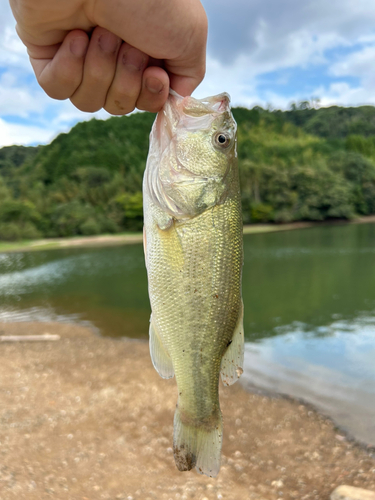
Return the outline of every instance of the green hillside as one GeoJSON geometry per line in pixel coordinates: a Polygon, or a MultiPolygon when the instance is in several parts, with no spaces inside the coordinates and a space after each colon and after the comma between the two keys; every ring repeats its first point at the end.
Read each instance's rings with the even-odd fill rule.
{"type": "MultiPolygon", "coordinates": [[[[239,163],[242,189],[244,222],[248,223],[269,222],[279,223],[300,220],[350,219],[356,215],[375,214],[375,108],[370,106],[351,108],[332,107],[316,109],[310,108],[309,103],[301,103],[288,111],[237,108],[233,110],[238,126],[239,163]]],[[[141,185],[148,147],[148,136],[155,115],[138,113],[124,117],[114,117],[105,121],[93,120],[77,124],[68,134],[61,134],[48,146],[26,147],[13,146],[0,149],[0,240],[110,233],[140,229],[142,225],[142,204],[141,185]]]]}

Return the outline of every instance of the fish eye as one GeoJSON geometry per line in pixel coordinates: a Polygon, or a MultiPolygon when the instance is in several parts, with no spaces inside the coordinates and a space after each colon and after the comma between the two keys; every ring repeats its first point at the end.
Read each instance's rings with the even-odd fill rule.
{"type": "Polygon", "coordinates": [[[213,141],[215,146],[220,148],[221,149],[225,149],[230,145],[231,141],[231,137],[227,133],[221,132],[217,132],[214,136],[214,141],[213,141]]]}

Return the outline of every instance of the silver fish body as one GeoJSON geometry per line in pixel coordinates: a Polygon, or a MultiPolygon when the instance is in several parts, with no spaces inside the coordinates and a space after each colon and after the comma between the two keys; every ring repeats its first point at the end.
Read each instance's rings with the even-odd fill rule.
{"type": "Polygon", "coordinates": [[[219,403],[218,386],[220,374],[225,385],[234,383],[242,372],[244,336],[241,291],[241,278],[243,258],[241,205],[236,152],[236,125],[229,108],[229,96],[225,94],[201,100],[190,97],[183,98],[173,93],[156,119],[150,138],[150,148],[143,186],[144,208],[144,244],[152,313],[150,323],[150,348],[153,364],[163,378],[177,377],[178,399],[174,422],[174,455],[178,470],[190,470],[195,466],[200,473],[215,477],[219,471],[222,439],[222,419],[219,403]]]}

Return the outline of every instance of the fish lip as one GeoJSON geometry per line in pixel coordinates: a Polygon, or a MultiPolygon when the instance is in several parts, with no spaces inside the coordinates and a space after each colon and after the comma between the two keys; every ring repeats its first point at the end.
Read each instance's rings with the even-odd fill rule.
{"type": "MultiPolygon", "coordinates": [[[[230,104],[231,100],[229,94],[225,92],[212,96],[205,97],[201,99],[197,99],[190,96],[184,97],[181,96],[171,88],[169,91],[170,96],[174,97],[177,102],[180,102],[183,109],[188,109],[188,104],[192,102],[200,103],[205,106],[208,114],[215,113],[221,113],[225,111],[230,109],[230,104]]],[[[167,102],[170,100],[169,98],[167,102]]]]}
{"type": "Polygon", "coordinates": [[[224,92],[214,96],[207,97],[200,99],[196,99],[194,100],[206,105],[208,113],[212,114],[216,116],[230,109],[230,97],[228,93],[224,92]]]}
{"type": "MultiPolygon", "coordinates": [[[[197,99],[190,96],[182,97],[170,88],[170,95],[163,107],[157,116],[157,123],[156,130],[159,146],[159,151],[161,156],[169,148],[174,138],[179,125],[185,126],[181,121],[187,122],[189,118],[195,117],[194,110],[198,109],[203,114],[200,116],[207,116],[207,129],[210,123],[218,116],[227,111],[230,111],[230,96],[226,92],[214,96],[197,99]]],[[[192,176],[195,175],[189,170],[177,159],[181,171],[176,173],[176,175],[185,172],[192,176]]],[[[185,123],[186,130],[188,130],[187,123],[185,123]]]]}
{"type": "MultiPolygon", "coordinates": [[[[202,117],[207,116],[207,122],[211,122],[218,116],[227,111],[230,111],[230,96],[226,92],[214,96],[197,99],[190,96],[182,97],[170,88],[170,95],[162,109],[158,114],[158,138],[162,146],[161,149],[163,151],[168,147],[174,136],[178,126],[184,121],[187,122],[189,118],[196,117],[202,117]],[[166,132],[163,136],[162,131],[166,132]]],[[[188,129],[187,123],[182,123],[185,128],[188,129]]]]}

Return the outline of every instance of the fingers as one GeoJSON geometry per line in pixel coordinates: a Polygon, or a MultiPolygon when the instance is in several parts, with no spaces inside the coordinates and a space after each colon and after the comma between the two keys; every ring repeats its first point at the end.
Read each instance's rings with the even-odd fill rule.
{"type": "Polygon", "coordinates": [[[129,113],[133,111],[136,105],[137,100],[142,88],[142,75],[148,63],[148,56],[142,52],[128,44],[124,43],[121,48],[118,55],[116,69],[114,78],[107,94],[105,105],[104,107],[107,112],[114,115],[121,115],[129,113]]]}
{"type": "Polygon", "coordinates": [[[171,79],[171,88],[184,95],[190,94],[203,79],[205,71],[206,43],[208,28],[207,16],[200,0],[164,0],[160,1],[150,0],[137,0],[115,1],[108,9],[108,0],[96,0],[94,3],[95,7],[92,12],[93,18],[97,24],[107,28],[135,47],[152,57],[163,61],[165,70],[171,79]]]}
{"type": "Polygon", "coordinates": [[[142,89],[136,104],[138,109],[153,112],[158,112],[167,100],[169,92],[169,77],[165,70],[159,67],[152,66],[147,68],[143,73],[142,84],[142,89]]]}
{"type": "Polygon", "coordinates": [[[86,33],[80,30],[74,30],[67,35],[61,45],[56,45],[45,47],[33,47],[29,48],[30,60],[39,84],[50,97],[61,100],[69,98],[75,91],[80,84],[82,79],[85,56],[89,43],[89,39],[86,33]]]}
{"type": "Polygon", "coordinates": [[[121,39],[103,28],[98,27],[93,31],[90,41],[86,32],[79,30],[74,30],[67,35],[61,44],[43,47],[29,47],[30,59],[39,83],[49,96],[56,99],[69,99],[80,111],[93,112],[103,108],[109,113],[115,115],[122,115],[130,113],[136,108],[152,112],[158,112],[167,100],[169,89],[169,78],[167,73],[162,67],[162,62],[149,57],[141,51],[126,43],[122,43],[121,39]]]}
{"type": "MultiPolygon", "coordinates": [[[[161,67],[153,66],[145,68],[149,59],[147,55],[128,44],[123,44],[119,52],[115,76],[108,92],[106,102],[104,107],[106,111],[114,115],[121,115],[130,113],[136,108],[152,112],[158,112],[162,107],[167,99],[169,91],[169,79],[167,74],[161,67]]],[[[158,62],[152,61],[152,63],[158,64],[158,62]]]]}
{"type": "Polygon", "coordinates": [[[92,34],[84,65],[82,82],[72,96],[71,101],[78,109],[88,112],[94,112],[104,107],[108,91],[115,76],[117,56],[121,45],[121,39],[112,33],[102,28],[97,27],[92,34]]]}

